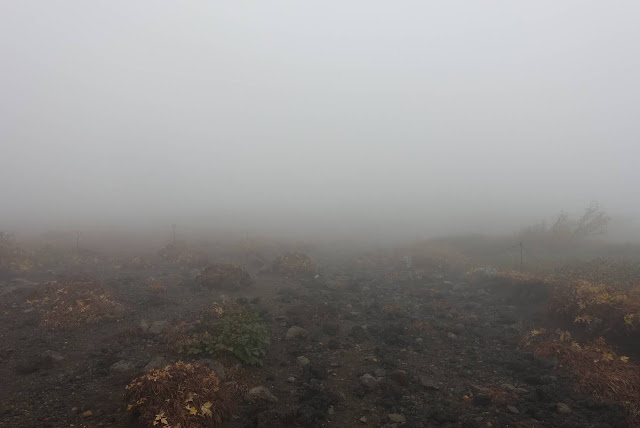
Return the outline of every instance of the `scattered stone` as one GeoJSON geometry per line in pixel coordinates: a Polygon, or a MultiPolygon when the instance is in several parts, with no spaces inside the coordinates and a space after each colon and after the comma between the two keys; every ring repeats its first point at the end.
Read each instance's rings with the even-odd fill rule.
{"type": "Polygon", "coordinates": [[[328,335],[332,336],[336,336],[338,334],[339,328],[339,324],[337,323],[332,322],[328,322],[323,324],[323,332],[328,335]]]}
{"type": "Polygon", "coordinates": [[[117,362],[110,366],[110,370],[117,373],[124,373],[132,371],[135,369],[135,365],[131,362],[126,360],[121,360],[117,362]]]}
{"type": "Polygon", "coordinates": [[[303,328],[297,326],[293,326],[288,329],[288,330],[285,337],[285,340],[300,340],[305,339],[309,336],[309,332],[303,328]]]}
{"type": "Polygon", "coordinates": [[[464,333],[466,329],[466,327],[461,323],[459,323],[455,325],[452,330],[456,335],[460,335],[464,333]]]}
{"type": "Polygon", "coordinates": [[[377,368],[374,373],[377,378],[378,376],[378,378],[386,376],[386,370],[385,370],[381,368],[377,368]]]}
{"type": "Polygon", "coordinates": [[[161,334],[165,328],[168,322],[169,321],[163,320],[159,320],[161,321],[156,321],[151,324],[148,330],[148,332],[152,334],[157,335],[161,334]]]}
{"type": "Polygon", "coordinates": [[[425,376],[420,376],[419,381],[420,381],[420,385],[426,389],[429,390],[435,391],[440,389],[436,382],[434,380],[430,379],[425,376]]]}
{"type": "Polygon", "coordinates": [[[144,372],[147,372],[153,369],[158,369],[163,367],[168,364],[164,357],[160,356],[156,356],[148,362],[146,366],[143,369],[144,372]]]}
{"type": "Polygon", "coordinates": [[[91,410],[88,410],[82,413],[82,417],[87,418],[89,418],[93,416],[93,414],[91,410]]]}
{"type": "Polygon", "coordinates": [[[496,277],[498,273],[497,269],[491,266],[486,266],[488,267],[478,268],[474,269],[473,274],[477,275],[481,278],[491,278],[496,277]]]}
{"type": "Polygon", "coordinates": [[[508,405],[507,408],[510,412],[514,414],[518,414],[520,413],[518,409],[514,406],[510,405],[508,405]]]}
{"type": "Polygon", "coordinates": [[[388,414],[387,416],[392,423],[402,423],[406,422],[406,417],[401,414],[394,413],[392,414],[388,414]]]}
{"type": "Polygon", "coordinates": [[[310,360],[306,357],[304,356],[299,356],[296,361],[298,366],[300,367],[304,367],[310,364],[310,360]]]}
{"type": "Polygon", "coordinates": [[[366,340],[367,336],[365,329],[361,326],[356,325],[351,328],[349,335],[358,343],[366,340]]]}
{"type": "Polygon", "coordinates": [[[558,402],[556,405],[556,410],[558,414],[567,415],[572,413],[572,411],[571,407],[566,404],[562,402],[558,402]]]}
{"type": "Polygon", "coordinates": [[[287,378],[287,382],[292,383],[294,383],[296,380],[296,378],[292,376],[287,378]]]}
{"type": "Polygon", "coordinates": [[[449,332],[447,335],[448,338],[454,340],[457,338],[457,335],[452,332],[449,332]]]}
{"type": "Polygon", "coordinates": [[[277,397],[266,387],[261,385],[250,389],[247,395],[250,400],[261,400],[275,403],[279,401],[277,397]]]}
{"type": "Polygon", "coordinates": [[[366,416],[362,416],[359,420],[361,423],[365,424],[367,423],[367,419],[366,416]]]}
{"type": "Polygon", "coordinates": [[[472,384],[471,386],[470,384],[471,390],[474,394],[490,394],[492,389],[484,387],[478,385],[472,384]]]}
{"type": "Polygon", "coordinates": [[[335,406],[331,405],[328,407],[327,414],[330,416],[334,414],[335,412],[334,407],[335,406]]]}
{"type": "Polygon", "coordinates": [[[45,357],[48,357],[52,359],[53,361],[58,362],[64,360],[64,357],[59,353],[55,351],[51,350],[47,350],[41,354],[45,357]]]}
{"type": "Polygon", "coordinates": [[[365,386],[370,389],[375,389],[379,386],[379,382],[375,377],[368,373],[365,373],[360,379],[362,384],[365,386]]]}
{"type": "Polygon", "coordinates": [[[25,313],[30,313],[36,310],[35,309],[34,307],[30,307],[30,308],[25,309],[24,308],[23,313],[27,314],[25,313]]]}

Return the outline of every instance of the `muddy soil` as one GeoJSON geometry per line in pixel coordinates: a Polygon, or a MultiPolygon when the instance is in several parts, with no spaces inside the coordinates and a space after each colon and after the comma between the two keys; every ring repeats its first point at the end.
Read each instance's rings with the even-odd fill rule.
{"type": "MultiPolygon", "coordinates": [[[[236,300],[250,305],[264,316],[271,328],[272,343],[262,367],[246,367],[246,387],[265,386],[277,400],[242,400],[227,427],[317,426],[322,427],[543,427],[626,427],[623,408],[598,404],[572,389],[573,378],[555,360],[540,360],[518,348],[523,331],[545,323],[545,289],[523,290],[489,282],[473,285],[439,274],[418,278],[390,279],[388,268],[360,270],[324,267],[319,278],[305,280],[258,274],[252,287],[235,292],[202,291],[193,285],[194,271],[172,267],[127,272],[103,270],[94,273],[126,308],[120,318],[62,331],[41,328],[41,313],[26,302],[46,274],[3,281],[0,285],[0,427],[130,427],[122,397],[126,385],[152,362],[159,364],[191,359],[172,350],[167,332],[181,321],[190,320],[213,301],[236,300]],[[167,293],[151,294],[144,284],[149,276],[166,279],[167,293]],[[285,340],[288,330],[295,326],[307,331],[299,339],[285,340]]],[[[214,365],[234,366],[239,362],[230,356],[221,356],[214,365]]]]}

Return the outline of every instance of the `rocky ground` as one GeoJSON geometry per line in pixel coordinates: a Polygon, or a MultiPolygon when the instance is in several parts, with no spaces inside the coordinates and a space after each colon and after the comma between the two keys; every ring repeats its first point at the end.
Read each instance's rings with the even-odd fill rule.
{"type": "MultiPolygon", "coordinates": [[[[203,291],[191,286],[194,274],[189,270],[104,271],[98,276],[124,306],[122,316],[96,324],[63,330],[48,330],[39,325],[41,314],[26,301],[46,276],[6,280],[0,284],[0,427],[109,427],[130,426],[123,401],[124,388],[133,378],[149,368],[188,358],[169,346],[172,327],[192,318],[213,301],[241,301],[262,314],[271,327],[272,344],[262,366],[245,368],[246,397],[238,405],[228,427],[320,426],[333,427],[371,426],[376,427],[620,427],[627,426],[622,407],[601,405],[572,390],[572,378],[555,360],[540,360],[519,349],[522,332],[545,323],[544,288],[523,290],[486,281],[472,284],[438,273],[416,277],[392,278],[386,269],[344,269],[339,267],[323,269],[317,279],[299,280],[267,274],[257,276],[253,286],[238,292],[203,291]],[[153,294],[143,285],[150,274],[168,281],[167,293],[153,294]]],[[[231,357],[205,361],[221,374],[239,362],[231,357]]]]}

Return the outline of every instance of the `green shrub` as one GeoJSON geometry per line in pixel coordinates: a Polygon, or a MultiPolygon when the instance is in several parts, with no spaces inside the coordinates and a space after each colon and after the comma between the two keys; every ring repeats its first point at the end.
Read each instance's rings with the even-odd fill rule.
{"type": "Polygon", "coordinates": [[[262,365],[262,360],[270,343],[270,333],[267,325],[259,314],[246,307],[240,307],[239,309],[223,313],[218,323],[211,325],[207,331],[194,335],[190,344],[182,348],[184,352],[191,354],[207,353],[213,355],[223,352],[230,352],[247,365],[262,365]]]}

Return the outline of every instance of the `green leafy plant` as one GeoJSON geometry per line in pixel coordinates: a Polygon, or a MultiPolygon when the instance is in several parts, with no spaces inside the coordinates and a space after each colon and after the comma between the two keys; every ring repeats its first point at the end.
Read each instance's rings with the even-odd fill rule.
{"type": "Polygon", "coordinates": [[[262,365],[262,360],[270,343],[270,333],[267,325],[257,313],[246,307],[241,307],[231,311],[224,311],[218,323],[212,325],[206,331],[194,335],[190,343],[183,347],[183,351],[192,354],[206,353],[214,355],[224,352],[230,352],[247,365],[262,365]]]}

